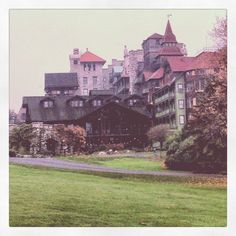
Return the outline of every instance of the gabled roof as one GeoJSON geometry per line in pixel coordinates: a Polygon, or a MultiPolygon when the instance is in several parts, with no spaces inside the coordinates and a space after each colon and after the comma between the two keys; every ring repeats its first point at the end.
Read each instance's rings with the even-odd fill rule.
{"type": "Polygon", "coordinates": [[[176,39],[175,35],[173,34],[172,29],[170,23],[170,21],[168,20],[164,36],[163,37],[163,42],[177,42],[176,39]]]}
{"type": "Polygon", "coordinates": [[[193,64],[194,58],[195,57],[169,57],[168,59],[167,57],[167,61],[168,61],[172,71],[175,72],[180,72],[189,70],[193,64]]]}
{"type": "Polygon", "coordinates": [[[153,73],[154,72],[148,71],[144,71],[143,74],[145,81],[146,81],[150,78],[153,73]]]}
{"type": "Polygon", "coordinates": [[[86,51],[86,52],[82,54],[80,58],[80,62],[99,62],[105,64],[106,61],[100,57],[88,51],[86,51]]]}
{"type": "Polygon", "coordinates": [[[107,107],[112,107],[112,111],[116,110],[117,108],[121,108],[125,110],[128,114],[131,113],[135,114],[136,116],[140,116],[146,119],[148,119],[150,118],[150,114],[146,109],[144,110],[143,108],[138,110],[139,109],[134,109],[123,104],[114,102],[115,101],[111,101],[93,110],[89,113],[86,114],[82,117],[79,119],[83,120],[89,117],[90,116],[94,116],[94,112],[95,113],[101,110],[102,110],[107,107]]]}
{"type": "Polygon", "coordinates": [[[157,33],[155,33],[151,35],[145,40],[150,39],[161,39],[163,36],[157,33]]]}
{"type": "Polygon", "coordinates": [[[162,68],[157,69],[149,78],[150,79],[159,79],[163,77],[164,73],[164,68],[160,67],[162,68]]]}
{"type": "Polygon", "coordinates": [[[107,102],[116,100],[120,100],[119,101],[123,99],[118,95],[112,95],[114,96],[110,96],[110,97],[106,99],[107,102]]]}
{"type": "Polygon", "coordinates": [[[204,69],[210,68],[214,68],[217,67],[218,63],[219,63],[218,59],[218,54],[217,52],[213,52],[205,51],[206,52],[202,52],[195,57],[195,68],[204,69]]]}
{"type": "Polygon", "coordinates": [[[45,89],[54,88],[62,88],[78,87],[78,84],[77,73],[45,73],[45,89]]]}
{"type": "Polygon", "coordinates": [[[74,108],[69,105],[67,101],[72,97],[68,96],[58,96],[53,98],[54,102],[54,106],[52,108],[48,108],[46,109],[42,106],[42,102],[45,98],[44,96],[38,97],[39,96],[35,97],[24,97],[23,100],[23,107],[27,107],[27,109],[29,117],[29,122],[50,122],[59,123],[65,121],[71,121],[76,120],[81,117],[88,112],[87,108],[74,108]]]}
{"type": "MultiPolygon", "coordinates": [[[[68,104],[70,100],[77,97],[77,96],[72,97],[67,95],[61,96],[53,97],[54,105],[52,108],[45,108],[42,105],[42,101],[50,97],[41,96],[27,97],[23,97],[23,101],[22,108],[27,108],[27,113],[29,118],[27,118],[27,122],[34,122],[55,123],[60,123],[66,121],[77,121],[83,117],[91,113],[95,110],[97,110],[97,107],[92,107],[87,101],[83,107],[73,107],[68,104]]],[[[118,96],[122,100],[119,104],[120,107],[124,107],[129,110],[134,111],[146,116],[150,116],[150,114],[146,109],[145,105],[133,107],[129,107],[125,105],[124,100],[128,96],[118,96]]],[[[99,107],[100,108],[111,102],[107,101],[103,106],[99,107]]],[[[90,100],[88,96],[86,100],[90,100]]],[[[112,102],[116,104],[118,103],[112,102]]]]}
{"type": "Polygon", "coordinates": [[[216,52],[203,52],[201,53],[195,57],[171,57],[167,58],[167,62],[168,61],[172,71],[176,72],[187,71],[198,69],[206,69],[213,68],[217,67],[217,59],[216,52]]]}

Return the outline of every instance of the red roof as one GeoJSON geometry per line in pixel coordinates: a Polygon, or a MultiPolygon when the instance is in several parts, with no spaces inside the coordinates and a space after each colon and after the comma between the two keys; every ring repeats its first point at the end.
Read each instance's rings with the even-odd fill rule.
{"type": "Polygon", "coordinates": [[[190,67],[193,63],[194,58],[192,57],[170,57],[167,59],[168,61],[172,71],[176,72],[185,71],[189,70],[190,67]]]}
{"type": "Polygon", "coordinates": [[[149,76],[150,78],[153,73],[154,72],[149,71],[145,71],[144,70],[143,75],[146,82],[149,78],[149,76]]]}
{"type": "Polygon", "coordinates": [[[170,65],[172,71],[176,72],[193,70],[196,69],[204,69],[213,68],[217,66],[217,60],[216,53],[214,52],[203,52],[198,55],[199,56],[193,57],[171,57],[167,59],[170,65]]]}
{"type": "Polygon", "coordinates": [[[168,20],[165,32],[163,39],[163,42],[177,42],[176,39],[175,35],[173,34],[171,26],[169,20],[168,20]]]}
{"type": "Polygon", "coordinates": [[[217,66],[218,62],[218,60],[217,53],[215,52],[204,52],[200,53],[200,54],[196,56],[195,61],[195,65],[194,65],[197,70],[197,68],[202,69],[213,68],[217,66]]]}
{"type": "Polygon", "coordinates": [[[163,77],[164,73],[164,69],[162,68],[160,68],[156,70],[149,78],[150,79],[159,79],[163,77]]]}
{"type": "Polygon", "coordinates": [[[161,48],[159,55],[174,56],[183,56],[182,52],[180,50],[177,46],[173,46],[169,47],[165,46],[161,48]]]}
{"type": "Polygon", "coordinates": [[[80,62],[100,62],[104,64],[105,64],[106,61],[100,57],[88,51],[86,51],[86,52],[82,54],[80,58],[80,62]]]}

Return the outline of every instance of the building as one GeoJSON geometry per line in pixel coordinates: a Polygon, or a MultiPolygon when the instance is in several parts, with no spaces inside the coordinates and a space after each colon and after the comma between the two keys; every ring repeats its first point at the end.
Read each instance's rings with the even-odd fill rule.
{"type": "Polygon", "coordinates": [[[127,148],[138,147],[145,147],[148,143],[146,133],[151,126],[161,124],[169,124],[171,129],[181,129],[191,117],[191,108],[197,104],[196,94],[203,91],[209,76],[217,70],[217,58],[215,52],[205,51],[194,57],[187,57],[185,44],[178,42],[168,19],[164,35],[154,33],[142,42],[142,49],[128,51],[127,47],[124,48],[124,60],[113,59],[111,64],[104,68],[105,60],[89,51],[81,54],[78,49],[74,49],[73,54],[70,55],[70,73],[45,73],[45,96],[35,97],[24,97],[20,113],[21,122],[31,123],[36,126],[40,124],[51,127],[55,124],[78,125],[86,129],[86,144],[94,146],[115,143],[123,143],[127,148]]]}
{"type": "Polygon", "coordinates": [[[76,93],[76,94],[81,95],[88,95],[90,90],[108,89],[107,88],[107,83],[106,79],[104,82],[103,70],[103,66],[106,62],[105,60],[98,56],[92,53],[87,49],[85,53],[80,53],[79,48],[78,50],[77,48],[73,50],[73,55],[72,53],[69,57],[70,63],[70,72],[75,73],[77,73],[79,87],[76,93]]]}
{"type": "MultiPolygon", "coordinates": [[[[24,112],[24,122],[33,124],[37,128],[40,124],[49,129],[55,124],[78,125],[82,127],[86,130],[86,145],[101,145],[117,143],[122,143],[127,148],[137,147],[144,148],[148,143],[146,133],[152,123],[152,113],[142,96],[136,95],[116,95],[110,90],[90,90],[89,95],[78,95],[74,93],[55,93],[50,91],[44,96],[23,97],[21,112],[24,112]]],[[[68,86],[72,88],[75,84],[73,79],[64,84],[64,80],[57,79],[57,83],[62,82],[63,85],[57,84],[57,89],[60,88],[60,91],[67,91],[68,86]],[[62,85],[66,86],[64,89],[62,85]]],[[[58,74],[54,74],[53,76],[47,76],[45,79],[45,88],[52,84],[54,89],[55,76],[58,74]]],[[[66,75],[70,78],[74,78],[74,74],[69,73],[66,75]]],[[[49,150],[54,153],[55,153],[55,150],[49,150]]],[[[55,148],[56,148],[56,145],[51,145],[55,148]]],[[[59,79],[61,75],[59,74],[59,79]]]]}
{"type": "Polygon", "coordinates": [[[154,92],[153,96],[153,100],[155,113],[155,124],[170,124],[170,127],[176,129],[181,129],[187,122],[191,114],[191,110],[193,106],[197,105],[196,94],[200,92],[203,92],[208,79],[210,79],[213,74],[217,69],[217,57],[215,52],[210,52],[206,51],[201,53],[195,57],[171,57],[167,59],[163,67],[164,75],[160,82],[160,86],[158,90],[154,92]]]}
{"type": "Polygon", "coordinates": [[[110,64],[106,70],[108,71],[109,77],[109,89],[113,91],[115,95],[116,94],[117,94],[118,89],[117,82],[120,78],[123,71],[123,67],[124,61],[122,60],[112,59],[112,63],[110,64]]]}
{"type": "Polygon", "coordinates": [[[143,50],[140,49],[136,50],[130,50],[129,52],[126,46],[124,48],[124,58],[123,63],[114,67],[114,78],[113,82],[114,90],[116,94],[138,94],[134,85],[140,71],[142,71],[143,59],[143,50]]]}
{"type": "Polygon", "coordinates": [[[44,89],[47,96],[67,95],[75,95],[79,87],[78,81],[78,77],[77,73],[46,73],[45,76],[45,87],[44,89]]]}

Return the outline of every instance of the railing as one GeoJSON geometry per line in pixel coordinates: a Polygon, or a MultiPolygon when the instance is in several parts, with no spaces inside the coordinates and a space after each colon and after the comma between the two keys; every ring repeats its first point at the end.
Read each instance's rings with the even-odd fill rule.
{"type": "Polygon", "coordinates": [[[165,100],[170,99],[175,97],[175,93],[171,92],[172,93],[167,93],[164,95],[158,98],[155,98],[154,102],[155,100],[155,104],[157,104],[165,100]]]}
{"type": "Polygon", "coordinates": [[[175,109],[171,108],[173,109],[167,109],[163,111],[159,112],[158,112],[155,114],[156,118],[157,118],[167,115],[174,113],[175,113],[175,109]]]}
{"type": "Polygon", "coordinates": [[[142,92],[143,93],[148,93],[149,92],[149,88],[144,88],[142,92]]]}

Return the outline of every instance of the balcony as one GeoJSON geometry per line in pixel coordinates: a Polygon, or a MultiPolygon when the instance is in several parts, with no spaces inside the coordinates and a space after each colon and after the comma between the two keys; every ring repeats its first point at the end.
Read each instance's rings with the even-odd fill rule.
{"type": "Polygon", "coordinates": [[[155,117],[157,118],[162,117],[167,115],[171,115],[171,114],[175,113],[175,109],[171,108],[172,109],[167,109],[163,111],[159,112],[156,113],[155,117]]]}
{"type": "Polygon", "coordinates": [[[170,100],[175,98],[175,93],[171,92],[172,93],[167,93],[162,96],[158,98],[155,98],[155,104],[161,103],[161,102],[165,100],[170,99],[170,100]]]}

